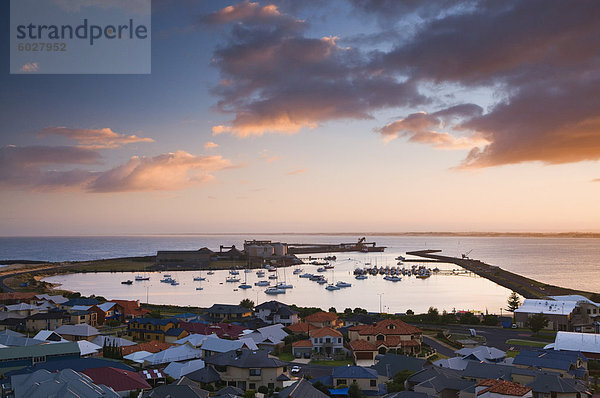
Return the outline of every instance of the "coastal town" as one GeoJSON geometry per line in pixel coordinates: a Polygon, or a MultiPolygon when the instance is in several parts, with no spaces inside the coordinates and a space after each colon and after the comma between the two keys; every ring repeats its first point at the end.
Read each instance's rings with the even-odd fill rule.
{"type": "MultiPolygon", "coordinates": [[[[3,397],[37,397],[60,396],[97,397],[292,397],[477,398],[584,398],[597,394],[600,371],[600,303],[580,294],[534,295],[532,289],[523,291],[531,297],[510,294],[505,314],[476,313],[467,311],[445,312],[431,306],[426,313],[385,311],[371,312],[362,308],[302,307],[278,300],[255,302],[246,298],[236,304],[214,303],[207,308],[158,305],[64,291],[37,291],[41,285],[25,283],[0,294],[0,369],[3,397]]],[[[304,254],[372,250],[380,248],[362,239],[357,243],[323,247],[266,241],[246,241],[242,251],[232,246],[213,251],[207,248],[191,251],[159,251],[147,273],[167,280],[168,270],[212,270],[237,261],[264,273],[265,264],[276,271],[297,266],[300,261],[293,251],[304,254]]],[[[356,278],[377,276],[385,268],[357,267],[356,278]]],[[[403,276],[400,267],[388,267],[387,274],[403,276]]],[[[132,284],[151,278],[143,273],[132,284]]],[[[477,262],[463,255],[458,261],[477,262]]],[[[421,254],[434,257],[431,251],[421,254]]]]}

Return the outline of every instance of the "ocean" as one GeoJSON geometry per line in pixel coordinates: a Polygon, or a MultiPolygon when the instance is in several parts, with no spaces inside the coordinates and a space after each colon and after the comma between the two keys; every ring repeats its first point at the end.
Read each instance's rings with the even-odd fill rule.
{"type": "MultiPolygon", "coordinates": [[[[367,236],[368,240],[387,247],[384,253],[340,253],[335,273],[327,278],[352,282],[354,287],[330,293],[314,283],[307,284],[289,271],[287,277],[295,283],[294,291],[276,297],[277,300],[304,305],[350,307],[360,307],[375,311],[386,304],[391,312],[402,312],[409,308],[417,311],[433,305],[441,309],[473,309],[499,312],[510,292],[482,278],[438,275],[425,280],[406,279],[396,284],[378,279],[359,281],[352,279],[351,270],[367,261],[381,265],[395,265],[395,257],[411,250],[440,249],[444,255],[457,256],[468,252],[470,257],[546,283],[578,289],[600,292],[600,240],[592,238],[483,237],[397,236],[367,236]],[[359,289],[366,294],[356,294],[359,289]]],[[[331,243],[354,242],[360,237],[332,235],[184,235],[53,237],[28,237],[0,238],[0,259],[15,259],[61,261],[74,261],[133,256],[154,255],[157,250],[192,250],[206,246],[217,251],[220,245],[235,245],[241,249],[244,239],[267,239],[292,243],[331,243]]],[[[234,287],[224,284],[225,274],[213,276],[215,283],[206,283],[203,291],[196,291],[192,273],[180,272],[181,285],[176,287],[159,283],[156,274],[147,285],[135,284],[130,288],[120,284],[120,280],[133,279],[133,275],[117,274],[89,274],[52,277],[52,281],[62,283],[67,289],[114,298],[136,298],[144,301],[184,305],[189,304],[189,296],[194,297],[193,306],[213,302],[237,303],[243,298],[261,300],[269,298],[255,287],[248,291],[231,293],[234,287]]]]}

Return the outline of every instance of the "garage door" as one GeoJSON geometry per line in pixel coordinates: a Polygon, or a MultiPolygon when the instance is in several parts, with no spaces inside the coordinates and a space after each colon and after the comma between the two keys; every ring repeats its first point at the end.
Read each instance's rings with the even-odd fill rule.
{"type": "Polygon", "coordinates": [[[373,355],[372,352],[357,352],[356,355],[356,359],[359,360],[368,360],[373,359],[373,355]]]}

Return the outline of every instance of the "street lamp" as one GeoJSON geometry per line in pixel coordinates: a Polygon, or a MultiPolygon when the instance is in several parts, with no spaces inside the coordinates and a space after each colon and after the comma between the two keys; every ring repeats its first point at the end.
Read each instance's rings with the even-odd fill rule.
{"type": "Polygon", "coordinates": [[[380,315],[382,314],[382,295],[385,293],[378,293],[379,299],[380,315]]]}

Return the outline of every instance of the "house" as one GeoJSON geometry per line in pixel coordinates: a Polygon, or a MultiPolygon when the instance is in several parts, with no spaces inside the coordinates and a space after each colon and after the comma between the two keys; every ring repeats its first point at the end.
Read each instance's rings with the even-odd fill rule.
{"type": "Polygon", "coordinates": [[[596,303],[581,295],[567,295],[563,296],[552,296],[546,299],[525,299],[523,303],[518,309],[514,311],[515,321],[519,327],[526,327],[528,319],[535,314],[543,313],[549,322],[544,329],[559,331],[596,332],[598,318],[600,315],[600,304],[596,303]]]}
{"type": "Polygon", "coordinates": [[[278,398],[328,398],[328,396],[319,390],[314,387],[308,380],[302,378],[291,385],[281,390],[278,395],[278,398]]]}
{"type": "Polygon", "coordinates": [[[62,311],[50,311],[45,313],[38,313],[30,316],[25,319],[25,327],[27,331],[54,330],[60,327],[65,324],[69,324],[71,317],[66,312],[62,311]]]}
{"type": "Polygon", "coordinates": [[[222,321],[226,320],[233,321],[239,321],[253,316],[253,311],[250,309],[239,305],[219,304],[215,304],[206,311],[211,321],[222,321]]]}
{"type": "Polygon", "coordinates": [[[73,342],[66,343],[43,344],[15,347],[8,347],[0,349],[0,373],[4,373],[11,370],[24,368],[38,363],[49,362],[57,360],[72,359],[76,359],[80,357],[80,350],[78,344],[73,342]]]}
{"type": "Polygon", "coordinates": [[[42,311],[36,304],[30,304],[22,302],[17,304],[9,305],[6,306],[5,311],[10,313],[27,317],[42,311]]]}
{"type": "Polygon", "coordinates": [[[340,332],[329,327],[324,327],[318,329],[310,330],[310,339],[315,353],[330,357],[334,355],[339,355],[345,353],[346,351],[343,344],[343,337],[340,332]]]}
{"type": "Polygon", "coordinates": [[[135,318],[143,317],[150,313],[150,311],[146,309],[141,308],[139,300],[110,300],[118,306],[116,312],[120,314],[122,321],[135,318]]]}
{"type": "Polygon", "coordinates": [[[357,383],[363,393],[371,395],[376,395],[379,390],[378,383],[378,375],[376,370],[359,366],[352,366],[342,366],[334,368],[332,375],[333,386],[335,387],[345,385],[343,386],[348,386],[354,383],[357,383]]]}
{"type": "Polygon", "coordinates": [[[200,359],[193,360],[182,362],[172,362],[164,368],[164,373],[175,379],[178,379],[188,374],[201,369],[205,368],[205,362],[200,359]]]}
{"type": "Polygon", "coordinates": [[[164,342],[165,340],[165,335],[168,330],[172,328],[177,328],[177,321],[173,319],[138,318],[135,318],[128,323],[128,334],[135,340],[146,340],[144,341],[154,340],[164,342]]]}
{"type": "Polygon", "coordinates": [[[100,335],[91,341],[97,345],[102,346],[107,345],[114,346],[116,343],[116,346],[121,347],[132,346],[137,344],[126,339],[114,336],[108,336],[100,335]]]}
{"type": "Polygon", "coordinates": [[[410,371],[412,374],[422,370],[425,366],[429,366],[432,364],[427,360],[409,356],[393,354],[384,354],[376,364],[370,367],[377,371],[380,383],[390,380],[398,373],[402,371],[410,371]]]}
{"type": "Polygon", "coordinates": [[[28,303],[36,301],[36,293],[30,292],[7,292],[5,293],[0,293],[0,304],[4,304],[6,305],[13,304],[17,304],[23,302],[28,303]]]}
{"type": "Polygon", "coordinates": [[[579,380],[568,378],[563,378],[555,374],[540,374],[530,383],[526,384],[526,387],[532,388],[533,398],[573,398],[590,397],[590,393],[586,385],[579,380]]]}
{"type": "Polygon", "coordinates": [[[201,315],[200,314],[188,313],[184,313],[180,314],[176,314],[171,317],[174,318],[180,321],[189,322],[199,321],[201,317],[201,315]]]}
{"type": "Polygon", "coordinates": [[[240,349],[258,350],[258,347],[253,339],[244,338],[236,340],[221,339],[214,335],[210,335],[203,341],[201,347],[203,352],[203,356],[205,359],[214,355],[240,349]]]}
{"type": "Polygon", "coordinates": [[[185,375],[185,377],[194,382],[201,385],[211,385],[214,387],[217,383],[221,381],[219,373],[212,367],[206,367],[206,366],[201,369],[196,370],[185,375]]]}
{"type": "Polygon", "coordinates": [[[299,322],[294,324],[293,324],[286,327],[286,329],[290,331],[293,334],[308,334],[309,330],[311,326],[309,323],[303,322],[299,322]]]}
{"type": "Polygon", "coordinates": [[[75,298],[67,301],[59,305],[59,309],[68,310],[72,308],[70,307],[77,306],[89,306],[101,304],[100,303],[97,299],[93,298],[75,298]]]}
{"type": "Polygon", "coordinates": [[[154,387],[166,384],[166,375],[159,369],[148,369],[137,372],[149,384],[154,387]]]}
{"type": "Polygon", "coordinates": [[[469,362],[470,361],[475,361],[481,363],[505,363],[509,362],[512,363],[512,359],[506,362],[506,353],[494,347],[482,346],[477,346],[470,348],[463,348],[455,351],[456,357],[445,359],[441,359],[433,363],[437,366],[460,370],[464,370],[469,362]]]}
{"type": "Polygon", "coordinates": [[[77,343],[79,346],[80,351],[80,355],[82,358],[91,357],[95,357],[100,356],[103,350],[103,347],[86,340],[78,340],[77,343]]]}
{"type": "Polygon", "coordinates": [[[313,350],[313,345],[311,340],[299,340],[292,343],[292,353],[295,358],[311,358],[313,350]]]}
{"type": "Polygon", "coordinates": [[[52,373],[46,370],[39,370],[33,373],[17,375],[10,377],[10,386],[3,385],[3,396],[10,396],[16,398],[40,398],[66,396],[70,392],[77,392],[77,397],[86,398],[95,398],[99,397],[108,398],[118,398],[121,396],[108,387],[95,384],[89,376],[75,371],[71,369],[65,369],[55,373],[52,373]]]}
{"type": "Polygon", "coordinates": [[[582,352],[588,359],[600,359],[600,334],[569,332],[559,331],[556,335],[554,343],[544,347],[547,349],[552,349],[558,351],[563,351],[582,352]]]}
{"type": "Polygon", "coordinates": [[[41,300],[50,302],[56,305],[59,305],[64,303],[70,300],[60,295],[59,295],[37,294],[35,297],[37,300],[41,300]]]}
{"type": "Polygon", "coordinates": [[[40,330],[34,337],[34,339],[51,342],[68,342],[67,340],[63,339],[60,335],[53,331],[49,330],[40,330]]]}
{"type": "MultiPolygon", "coordinates": [[[[350,327],[348,330],[351,348],[354,340],[363,340],[375,346],[379,354],[384,354],[390,351],[397,353],[408,353],[415,354],[420,352],[422,340],[422,330],[398,320],[387,319],[379,322],[373,325],[358,325],[350,327]]],[[[368,353],[367,345],[363,344],[359,347],[355,344],[353,350],[355,351],[360,348],[359,352],[368,353]]],[[[360,359],[368,359],[366,354],[360,354],[366,357],[360,359]]]]}
{"type": "Polygon", "coordinates": [[[502,380],[487,379],[481,381],[475,386],[476,396],[479,398],[512,398],[516,397],[523,398],[532,398],[532,389],[510,381],[502,380]]]}
{"type": "Polygon", "coordinates": [[[163,351],[155,353],[144,358],[143,366],[154,366],[164,364],[166,364],[177,361],[184,361],[196,359],[200,359],[202,356],[202,350],[187,344],[177,346],[173,346],[163,351]]]}
{"type": "Polygon", "coordinates": [[[206,398],[213,395],[197,386],[186,384],[181,384],[173,383],[175,384],[163,385],[159,386],[153,389],[144,395],[144,398],[171,398],[175,397],[188,398],[206,398]]]}
{"type": "MultiPolygon", "coordinates": [[[[74,358],[66,357],[64,358],[56,358],[51,361],[43,362],[17,370],[12,371],[5,373],[6,377],[18,374],[33,373],[42,369],[52,372],[56,372],[68,368],[78,372],[84,371],[82,370],[105,367],[112,367],[125,370],[132,371],[135,369],[130,366],[126,365],[122,362],[117,360],[94,357],[84,358],[74,358]]],[[[75,343],[58,343],[56,344],[47,344],[47,346],[53,346],[61,344],[77,344],[75,343]]]]}
{"type": "Polygon", "coordinates": [[[276,358],[270,357],[267,351],[263,350],[255,350],[239,349],[223,353],[215,354],[205,359],[206,365],[214,368],[220,375],[222,381],[226,382],[230,386],[235,386],[243,390],[249,389],[255,391],[261,386],[265,386],[270,389],[283,388],[282,374],[285,377],[286,363],[276,358]]]}
{"type": "Polygon", "coordinates": [[[562,296],[551,296],[552,299],[558,301],[573,301],[577,303],[577,305],[573,311],[569,319],[569,331],[577,332],[598,333],[600,332],[598,327],[600,318],[600,303],[594,302],[586,297],[579,295],[564,295],[562,296]]]}
{"type": "Polygon", "coordinates": [[[265,302],[255,307],[255,313],[258,318],[269,324],[280,324],[287,326],[294,324],[298,322],[298,312],[290,309],[287,305],[274,300],[273,301],[265,302]]]}
{"type": "Polygon", "coordinates": [[[220,323],[212,324],[197,322],[188,322],[180,321],[178,326],[192,334],[197,334],[208,335],[215,334],[221,338],[238,339],[244,332],[246,328],[242,326],[230,323],[220,323]]]}
{"type": "Polygon", "coordinates": [[[442,398],[456,398],[460,391],[473,387],[474,394],[474,387],[476,383],[471,380],[463,379],[460,372],[455,370],[430,366],[408,377],[405,382],[406,389],[442,398]]]}
{"type": "Polygon", "coordinates": [[[2,348],[7,347],[19,347],[30,346],[34,345],[45,344],[46,342],[38,339],[25,337],[21,335],[4,334],[0,336],[0,345],[2,348]]]}
{"type": "Polygon", "coordinates": [[[138,390],[150,390],[151,386],[139,374],[134,371],[130,371],[109,367],[102,367],[83,370],[82,373],[90,377],[95,384],[109,387],[122,397],[129,397],[131,392],[134,392],[138,390]]]}
{"type": "Polygon", "coordinates": [[[312,330],[312,327],[319,328],[327,327],[336,328],[342,326],[343,322],[339,319],[337,314],[332,312],[327,312],[319,311],[304,318],[305,322],[311,325],[310,327],[312,330]]]}
{"type": "Polygon", "coordinates": [[[181,328],[170,328],[165,332],[164,336],[165,342],[170,343],[174,343],[175,341],[185,337],[189,335],[189,332],[181,328]]]}
{"type": "Polygon", "coordinates": [[[141,351],[145,351],[151,353],[157,353],[165,350],[173,346],[172,344],[153,340],[151,341],[145,342],[138,344],[126,346],[122,346],[122,354],[125,356],[135,352],[141,351]]]}
{"type": "Polygon", "coordinates": [[[587,358],[580,352],[545,350],[521,350],[515,357],[512,364],[520,368],[535,369],[550,372],[554,372],[559,374],[563,377],[575,377],[586,381],[588,377],[587,364],[587,358]]]}
{"type": "Polygon", "coordinates": [[[86,324],[94,327],[98,324],[97,319],[98,314],[96,312],[88,310],[74,310],[70,309],[72,310],[67,311],[70,318],[70,323],[74,325],[81,324],[86,324]]]}
{"type": "Polygon", "coordinates": [[[244,335],[244,338],[251,338],[257,344],[259,348],[268,350],[269,351],[273,351],[276,346],[280,346],[284,345],[284,339],[289,335],[283,329],[283,325],[279,324],[267,326],[259,328],[255,331],[244,335]]]}
{"type": "Polygon", "coordinates": [[[79,324],[77,325],[64,325],[56,329],[55,328],[55,332],[60,335],[65,339],[70,341],[74,341],[83,340],[91,341],[99,335],[99,331],[94,327],[87,324],[79,324]]]}

